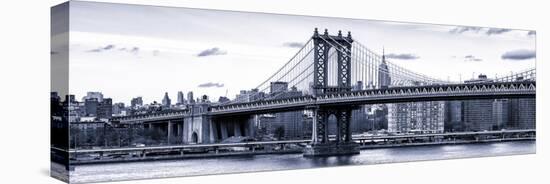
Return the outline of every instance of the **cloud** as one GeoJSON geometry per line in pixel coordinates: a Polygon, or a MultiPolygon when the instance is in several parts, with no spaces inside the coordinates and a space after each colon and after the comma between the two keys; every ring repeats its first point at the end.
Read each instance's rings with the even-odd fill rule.
{"type": "Polygon", "coordinates": [[[510,51],[504,53],[501,57],[504,60],[524,60],[536,58],[536,52],[535,50],[519,49],[518,50],[514,50],[510,51]]]}
{"type": "Polygon", "coordinates": [[[88,50],[88,52],[100,52],[104,51],[100,48],[96,49],[88,50]]]}
{"type": "Polygon", "coordinates": [[[500,34],[501,34],[512,31],[511,29],[495,28],[490,28],[485,32],[487,35],[500,34]]]}
{"type": "Polygon", "coordinates": [[[103,47],[95,48],[97,49],[88,50],[88,52],[101,52],[113,49],[115,48],[115,45],[111,44],[107,45],[103,47]]]}
{"type": "Polygon", "coordinates": [[[115,50],[116,46],[112,44],[110,44],[103,47],[101,47],[94,49],[86,51],[88,52],[95,52],[97,53],[106,51],[111,50],[123,52],[126,52],[134,54],[138,54],[140,50],[140,48],[138,47],[121,47],[115,50]]]}
{"type": "Polygon", "coordinates": [[[454,28],[450,30],[449,29],[449,33],[456,34],[461,34],[469,32],[476,33],[483,33],[489,36],[493,35],[497,35],[512,31],[511,29],[499,28],[484,28],[480,27],[464,26],[458,26],[454,28]]]}
{"type": "Polygon", "coordinates": [[[203,51],[202,51],[198,54],[196,55],[199,57],[212,56],[219,55],[223,55],[227,54],[227,52],[219,49],[218,47],[214,47],[214,48],[207,49],[203,51]]]}
{"type": "Polygon", "coordinates": [[[135,54],[137,54],[138,53],[140,49],[138,48],[140,47],[134,47],[130,50],[128,51],[135,54]]]}
{"type": "Polygon", "coordinates": [[[419,59],[420,57],[416,55],[407,53],[402,54],[398,54],[390,53],[391,54],[386,54],[385,57],[392,59],[408,60],[412,60],[419,59]]]}
{"type": "Polygon", "coordinates": [[[106,46],[102,49],[105,50],[109,50],[114,48],[115,46],[111,44],[106,46]]]}
{"type": "Polygon", "coordinates": [[[478,62],[483,61],[483,59],[475,57],[476,56],[471,55],[468,55],[464,56],[464,61],[471,61],[478,62]]]}
{"type": "Polygon", "coordinates": [[[473,32],[477,33],[478,32],[483,28],[479,27],[463,26],[458,26],[454,28],[449,31],[450,33],[457,34],[461,34],[465,32],[473,32]]]}
{"type": "Polygon", "coordinates": [[[287,47],[296,48],[300,48],[304,46],[304,44],[300,42],[285,42],[284,44],[283,42],[283,46],[287,47]]]}
{"type": "Polygon", "coordinates": [[[532,36],[536,35],[536,31],[531,30],[530,32],[529,30],[527,35],[532,36]]]}
{"type": "MultiPolygon", "coordinates": [[[[117,51],[126,52],[128,52],[134,54],[138,54],[140,50],[140,48],[138,47],[120,47],[122,48],[118,48],[117,51]]],[[[157,51],[156,49],[154,52],[153,50],[153,56],[155,53],[155,51],[157,51]]],[[[109,48],[111,49],[115,48],[113,47],[114,48],[109,48]]]]}
{"type": "Polygon", "coordinates": [[[222,83],[218,83],[206,82],[208,83],[199,84],[198,87],[203,88],[217,87],[216,88],[224,87],[224,84],[222,83]]]}

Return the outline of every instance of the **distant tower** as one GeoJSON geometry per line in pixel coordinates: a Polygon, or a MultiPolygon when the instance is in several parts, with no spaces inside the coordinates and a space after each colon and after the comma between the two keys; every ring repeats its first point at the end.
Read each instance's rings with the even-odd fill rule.
{"type": "Polygon", "coordinates": [[[177,97],[177,101],[176,105],[181,105],[185,104],[185,100],[184,95],[182,91],[179,91],[177,97]]]}
{"type": "Polygon", "coordinates": [[[169,97],[167,92],[166,91],[164,97],[162,101],[162,105],[166,107],[170,107],[171,103],[171,101],[169,97]]]}
{"type": "Polygon", "coordinates": [[[193,96],[193,92],[191,91],[187,93],[187,98],[189,103],[191,104],[195,103],[194,97],[193,96]]]}
{"type": "Polygon", "coordinates": [[[378,71],[378,88],[380,89],[384,89],[389,87],[391,83],[390,73],[389,75],[389,69],[385,60],[385,54],[383,49],[382,62],[379,66],[378,71]]]}

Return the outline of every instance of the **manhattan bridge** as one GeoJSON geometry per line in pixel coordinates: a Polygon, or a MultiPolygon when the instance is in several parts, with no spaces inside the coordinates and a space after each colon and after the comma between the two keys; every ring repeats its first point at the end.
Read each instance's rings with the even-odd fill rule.
{"type": "Polygon", "coordinates": [[[441,80],[418,73],[397,65],[387,60],[384,55],[377,54],[368,47],[353,39],[350,31],[344,36],[340,30],[336,35],[331,35],[326,29],[321,33],[315,28],[313,35],[291,59],[268,78],[254,88],[254,92],[244,98],[240,97],[227,102],[197,105],[182,111],[121,117],[117,117],[112,120],[122,124],[148,124],[167,123],[168,137],[175,132],[182,135],[182,143],[213,144],[231,135],[239,135],[248,136],[253,134],[252,120],[255,115],[295,111],[308,111],[312,113],[312,137],[304,151],[304,156],[351,154],[360,153],[357,144],[352,140],[351,127],[352,111],[362,105],[373,104],[451,100],[498,99],[507,98],[535,98],[536,76],[535,68],[522,71],[488,81],[470,82],[454,82],[441,80]],[[301,91],[300,95],[288,97],[279,92],[284,86],[271,85],[275,82],[287,83],[295,91],[301,91]],[[328,124],[330,115],[336,117],[336,134],[329,138],[328,124]]]}

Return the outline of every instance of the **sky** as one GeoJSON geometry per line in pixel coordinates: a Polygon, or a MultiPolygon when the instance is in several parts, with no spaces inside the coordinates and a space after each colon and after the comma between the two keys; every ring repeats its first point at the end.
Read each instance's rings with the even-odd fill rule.
{"type": "Polygon", "coordinates": [[[215,101],[221,96],[233,97],[241,90],[254,88],[266,79],[290,59],[312,35],[314,28],[328,29],[330,34],[336,34],[338,30],[351,31],[354,40],[379,53],[384,49],[387,58],[392,62],[416,72],[440,79],[454,81],[465,80],[482,73],[491,77],[508,75],[512,72],[535,67],[536,53],[535,42],[536,32],[528,30],[516,30],[501,28],[487,28],[463,26],[423,24],[383,21],[303,16],[178,8],[71,1],[69,25],[55,24],[52,28],[52,38],[69,34],[70,42],[52,43],[52,60],[57,55],[69,54],[69,91],[79,99],[89,91],[99,91],[114,101],[128,104],[133,97],[142,96],[145,103],[160,102],[166,91],[174,103],[178,91],[193,91],[196,97],[205,94],[215,101]],[[69,31],[63,30],[62,26],[69,26],[69,31]]]}

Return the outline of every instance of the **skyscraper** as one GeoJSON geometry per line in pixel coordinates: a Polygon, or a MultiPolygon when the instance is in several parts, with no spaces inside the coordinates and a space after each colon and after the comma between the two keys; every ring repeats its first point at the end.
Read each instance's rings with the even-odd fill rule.
{"type": "Polygon", "coordinates": [[[385,60],[385,56],[383,53],[382,58],[382,63],[379,65],[378,70],[378,86],[376,86],[380,89],[388,88],[390,86],[391,82],[390,73],[389,69],[385,60]]]}
{"type": "MultiPolygon", "coordinates": [[[[481,100],[468,100],[464,101],[463,106],[465,131],[476,131],[493,130],[495,124],[493,118],[493,100],[489,99],[483,99],[481,100]]],[[[486,75],[480,74],[477,79],[468,80],[464,83],[471,83],[486,82],[491,81],[486,75]]]]}
{"type": "Polygon", "coordinates": [[[117,115],[118,116],[123,115],[123,112],[125,112],[125,104],[123,103],[115,103],[113,104],[112,113],[113,115],[117,115]]]}
{"type": "Polygon", "coordinates": [[[166,107],[170,107],[171,103],[171,101],[169,97],[167,92],[165,92],[164,98],[162,100],[162,106],[166,107]]]}
{"type": "Polygon", "coordinates": [[[366,105],[361,105],[359,109],[356,109],[352,110],[351,122],[351,129],[352,133],[362,133],[368,130],[368,119],[367,115],[368,111],[367,110],[366,105]]]}
{"type": "Polygon", "coordinates": [[[493,130],[494,121],[493,120],[493,100],[465,100],[464,103],[464,123],[466,131],[476,131],[493,130]]]}
{"type": "Polygon", "coordinates": [[[189,104],[194,104],[195,102],[193,95],[193,92],[191,91],[190,90],[187,94],[187,99],[189,104]]]}
{"type": "Polygon", "coordinates": [[[275,95],[284,92],[288,90],[288,84],[287,82],[277,81],[275,82],[271,82],[270,85],[270,94],[275,95]]]}
{"type": "Polygon", "coordinates": [[[104,98],[103,101],[99,102],[99,104],[97,108],[97,118],[102,119],[108,119],[112,117],[112,99],[110,98],[104,98]]]}
{"type": "Polygon", "coordinates": [[[134,108],[138,107],[143,105],[143,102],[142,97],[135,97],[137,98],[133,98],[131,101],[131,107],[134,108]]]}
{"type": "Polygon", "coordinates": [[[98,99],[96,98],[88,98],[90,99],[85,99],[84,103],[85,105],[85,115],[88,116],[97,116],[97,111],[99,104],[98,99]]]}
{"type": "Polygon", "coordinates": [[[185,104],[185,100],[184,95],[182,91],[179,91],[177,97],[177,101],[176,105],[181,105],[185,104]]]}
{"type": "Polygon", "coordinates": [[[369,130],[377,130],[375,131],[382,130],[387,130],[388,126],[388,118],[387,116],[388,112],[388,108],[386,104],[376,104],[374,105],[368,105],[367,112],[368,110],[368,119],[367,123],[368,123],[366,128],[369,130]]]}
{"type": "Polygon", "coordinates": [[[265,93],[263,92],[259,92],[259,90],[257,89],[252,89],[248,91],[246,90],[241,90],[239,94],[236,95],[236,100],[239,102],[250,102],[259,100],[265,98],[265,93]]]}
{"type": "MultiPolygon", "coordinates": [[[[302,138],[303,134],[304,113],[300,111],[293,111],[289,112],[285,112],[275,113],[273,121],[274,125],[282,127],[284,130],[284,137],[288,139],[297,138],[302,138]]],[[[271,90],[268,96],[271,99],[279,99],[293,97],[302,96],[302,92],[297,90],[297,88],[293,86],[289,92],[288,87],[288,83],[279,81],[277,82],[271,82],[270,87],[271,90]]],[[[258,94],[257,88],[254,92],[249,94],[256,98],[254,100],[259,98],[254,96],[264,96],[263,94],[255,95],[258,94]]]]}
{"type": "Polygon", "coordinates": [[[444,120],[445,118],[445,123],[444,128],[445,132],[449,132],[464,131],[464,129],[463,102],[461,101],[446,101],[445,104],[445,115],[444,120]]]}
{"type": "Polygon", "coordinates": [[[513,129],[534,129],[536,126],[536,99],[509,99],[510,107],[510,118],[508,128],[513,129]]]}
{"type": "Polygon", "coordinates": [[[494,124],[493,127],[494,130],[499,130],[505,128],[509,123],[509,116],[510,118],[509,109],[510,107],[508,99],[495,99],[493,102],[493,108],[492,112],[494,124]]]}

